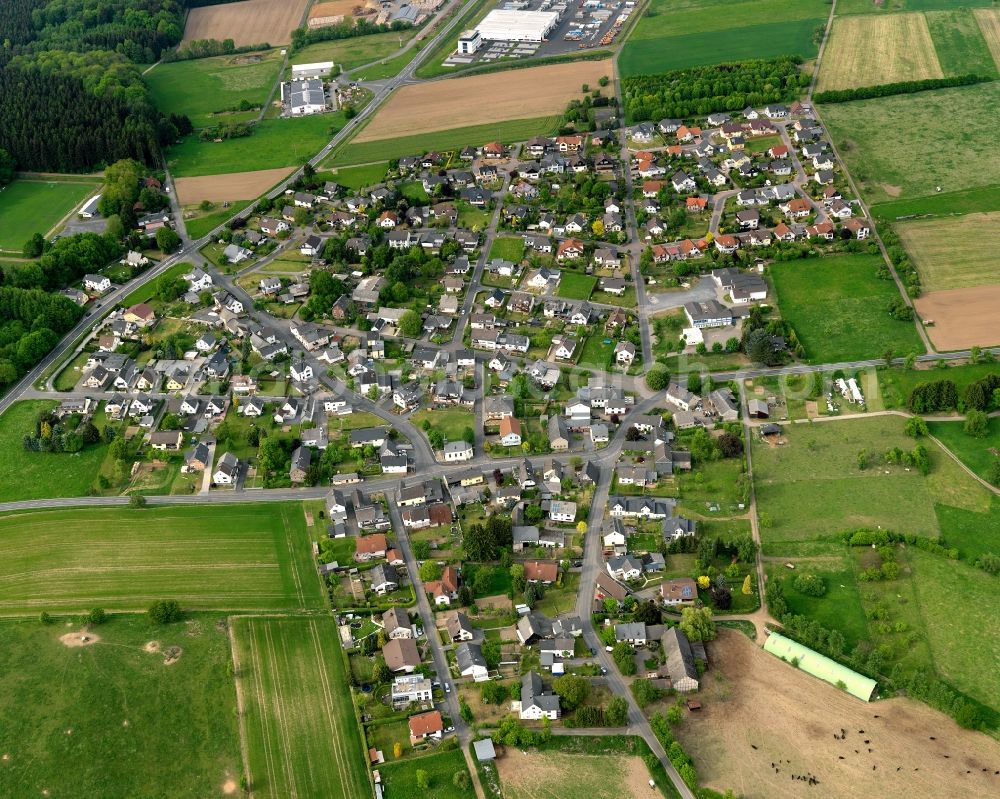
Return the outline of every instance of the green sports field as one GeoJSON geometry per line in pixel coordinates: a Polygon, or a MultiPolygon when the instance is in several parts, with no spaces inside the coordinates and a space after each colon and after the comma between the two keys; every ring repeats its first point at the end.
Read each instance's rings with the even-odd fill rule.
{"type": "Polygon", "coordinates": [[[814,38],[816,29],[824,25],[829,14],[829,5],[819,0],[760,0],[754,3],[743,0],[652,0],[645,14],[635,27],[622,50],[619,65],[622,76],[651,74],[689,67],[785,55],[815,56],[817,48],[814,38]]]}
{"type": "Polygon", "coordinates": [[[845,255],[773,264],[769,269],[775,288],[777,303],[783,318],[790,321],[806,351],[806,358],[815,364],[879,358],[888,348],[900,354],[924,350],[913,322],[894,321],[887,313],[888,302],[900,297],[894,281],[878,279],[877,272],[882,258],[872,255],[845,255]]]}
{"type": "Polygon", "coordinates": [[[524,141],[535,135],[553,135],[559,124],[559,116],[504,121],[500,123],[466,127],[411,136],[362,142],[350,142],[339,149],[323,163],[323,168],[349,166],[389,160],[412,154],[422,154],[429,151],[456,151],[468,146],[481,145],[493,140],[510,141],[524,141]]]}
{"type": "Polygon", "coordinates": [[[292,119],[266,119],[256,125],[254,135],[219,142],[201,141],[195,133],[187,137],[182,142],[167,149],[166,159],[174,177],[188,177],[252,171],[301,165],[319,152],[347,120],[342,111],[328,114],[318,114],[292,119]]]}
{"type": "Polygon", "coordinates": [[[234,651],[238,660],[237,677],[243,711],[241,717],[248,750],[250,787],[255,797],[326,797],[330,799],[354,799],[371,795],[365,756],[350,695],[344,657],[339,644],[336,626],[330,618],[244,618],[233,620],[234,651]]]}
{"type": "Polygon", "coordinates": [[[157,599],[175,599],[186,608],[240,610],[312,609],[324,606],[320,583],[311,559],[304,516],[298,503],[256,505],[128,508],[87,508],[18,512],[0,516],[0,614],[79,611],[95,607],[144,610],[157,599]]]}
{"type": "Polygon", "coordinates": [[[156,106],[165,113],[187,114],[196,128],[207,126],[221,122],[240,121],[256,118],[258,111],[223,113],[228,109],[238,107],[242,100],[261,106],[267,99],[278,78],[282,63],[278,50],[268,52],[198,59],[159,64],[144,76],[156,106]]]}
{"type": "Polygon", "coordinates": [[[18,179],[0,190],[0,249],[20,253],[25,243],[36,233],[47,234],[67,215],[96,193],[99,180],[75,179],[71,177],[66,180],[50,180],[18,179]]]}
{"type": "Polygon", "coordinates": [[[72,649],[59,642],[62,635],[80,630],[80,621],[60,618],[46,626],[37,620],[0,622],[0,753],[0,795],[7,797],[76,797],[80,799],[106,799],[110,797],[218,797],[239,785],[241,767],[234,684],[229,670],[230,648],[224,618],[203,615],[190,622],[155,627],[145,617],[117,616],[94,630],[101,642],[72,649]],[[165,666],[163,650],[174,645],[183,649],[179,660],[165,666]],[[158,641],[160,652],[144,651],[149,641],[158,641]]]}

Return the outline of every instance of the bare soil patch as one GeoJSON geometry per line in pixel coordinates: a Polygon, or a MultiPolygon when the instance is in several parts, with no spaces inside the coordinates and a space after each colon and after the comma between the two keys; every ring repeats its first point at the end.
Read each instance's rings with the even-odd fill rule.
{"type": "Polygon", "coordinates": [[[181,647],[177,646],[170,646],[164,652],[164,665],[169,666],[174,664],[181,658],[183,651],[181,647]]]}
{"type": "Polygon", "coordinates": [[[404,87],[393,96],[355,140],[360,142],[439,131],[517,119],[524,119],[562,113],[570,99],[581,96],[583,83],[595,88],[600,77],[613,75],[613,63],[609,60],[595,62],[578,62],[514,70],[496,74],[455,78],[404,87]]]}
{"type": "Polygon", "coordinates": [[[228,795],[232,795],[236,793],[238,787],[238,783],[234,779],[230,778],[224,782],[222,786],[222,790],[223,794],[228,795]]]}
{"type": "Polygon", "coordinates": [[[974,345],[986,346],[1000,344],[1000,315],[996,312],[1000,304],[1000,285],[992,285],[954,289],[927,293],[914,300],[915,307],[922,320],[933,320],[934,325],[924,328],[936,348],[942,351],[966,349],[974,345]]]}
{"type": "Polygon", "coordinates": [[[567,786],[573,786],[572,795],[585,796],[590,799],[645,799],[652,794],[648,784],[649,772],[639,756],[607,755],[601,756],[532,751],[527,753],[508,747],[504,755],[496,761],[501,782],[507,799],[560,799],[567,796],[567,786]]]}
{"type": "Polygon", "coordinates": [[[476,604],[483,609],[491,609],[508,610],[512,608],[513,604],[510,598],[505,595],[495,595],[476,599],[476,604]]]}
{"type": "Polygon", "coordinates": [[[346,19],[350,19],[354,17],[354,9],[357,7],[363,7],[364,3],[360,0],[329,0],[326,2],[320,2],[313,5],[309,12],[309,20],[327,17],[342,16],[346,19]]]}
{"type": "Polygon", "coordinates": [[[239,2],[195,8],[190,11],[185,29],[183,42],[206,39],[222,40],[232,38],[237,47],[267,42],[273,45],[290,43],[291,31],[298,27],[303,18],[308,0],[244,0],[239,2]]]}
{"type": "Polygon", "coordinates": [[[214,202],[228,202],[254,199],[289,175],[293,168],[279,168],[221,175],[175,178],[175,185],[179,201],[183,204],[195,204],[207,200],[214,202]]]}
{"type": "Polygon", "coordinates": [[[101,642],[101,637],[92,632],[84,630],[65,634],[58,639],[64,646],[72,648],[89,646],[101,642]]]}
{"type": "Polygon", "coordinates": [[[845,89],[904,81],[944,77],[924,15],[920,12],[880,16],[848,16],[835,18],[826,53],[823,59],[817,87],[818,91],[845,89]]]}
{"type": "Polygon", "coordinates": [[[996,65],[1000,70],[1000,9],[992,8],[975,8],[973,12],[996,65]]]}
{"type": "Polygon", "coordinates": [[[147,653],[154,654],[160,652],[160,643],[155,640],[151,640],[144,645],[143,650],[147,653]]]}
{"type": "Polygon", "coordinates": [[[697,765],[699,775],[707,786],[720,791],[730,788],[746,799],[799,799],[805,796],[839,799],[865,799],[876,796],[928,799],[940,796],[944,785],[953,796],[972,797],[994,795],[1000,787],[1000,743],[981,734],[963,730],[947,717],[921,704],[900,697],[866,704],[768,654],[736,631],[720,629],[718,640],[709,646],[710,670],[703,681],[702,710],[686,717],[677,734],[697,765]],[[820,783],[811,787],[794,776],[813,775],[820,783]]]}

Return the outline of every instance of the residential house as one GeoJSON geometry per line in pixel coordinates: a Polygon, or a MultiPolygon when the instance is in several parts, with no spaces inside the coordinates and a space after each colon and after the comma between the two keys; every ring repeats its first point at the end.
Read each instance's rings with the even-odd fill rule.
{"type": "Polygon", "coordinates": [[[559,696],[553,693],[544,691],[542,681],[539,675],[533,671],[529,671],[522,679],[519,717],[524,720],[557,719],[560,714],[560,701],[559,696]]]}
{"type": "Polygon", "coordinates": [[[456,662],[461,676],[466,677],[472,677],[477,683],[488,679],[488,667],[480,645],[469,642],[462,642],[455,649],[456,662]]]}
{"type": "Polygon", "coordinates": [[[413,673],[421,664],[418,648],[414,640],[407,638],[396,638],[388,641],[382,650],[384,660],[391,673],[413,673]]]}
{"type": "Polygon", "coordinates": [[[665,581],[661,586],[661,599],[664,605],[671,606],[694,604],[698,598],[698,591],[696,582],[690,578],[678,578],[665,581]]]}

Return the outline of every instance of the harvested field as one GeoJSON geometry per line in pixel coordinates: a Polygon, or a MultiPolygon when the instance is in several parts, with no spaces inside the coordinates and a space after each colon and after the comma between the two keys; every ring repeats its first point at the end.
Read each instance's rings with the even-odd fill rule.
{"type": "Polygon", "coordinates": [[[219,40],[232,39],[237,47],[266,42],[274,45],[287,44],[291,39],[291,33],[302,21],[308,0],[243,0],[243,2],[216,5],[192,9],[189,14],[182,43],[194,40],[214,39],[219,40]]]}
{"type": "Polygon", "coordinates": [[[998,69],[1000,69],[1000,9],[990,8],[976,8],[973,12],[992,55],[998,69]]]}
{"type": "Polygon", "coordinates": [[[419,85],[404,87],[393,96],[355,140],[361,142],[433,132],[474,125],[482,125],[510,120],[562,113],[568,101],[581,95],[582,84],[596,86],[600,76],[613,76],[613,63],[607,60],[596,62],[578,62],[508,71],[501,76],[493,74],[450,79],[419,85]],[[490,99],[486,105],[480,101],[485,97],[490,99]]]}
{"type": "Polygon", "coordinates": [[[920,274],[922,285],[926,291],[931,292],[1000,283],[1000,264],[997,260],[993,242],[1000,234],[1000,212],[990,213],[974,213],[959,217],[950,217],[904,222],[896,225],[896,230],[920,274]]]}
{"type": "Polygon", "coordinates": [[[178,178],[174,181],[179,201],[183,204],[195,204],[207,200],[214,202],[227,202],[254,199],[289,175],[294,170],[290,166],[272,169],[229,174],[178,178]]]}
{"type": "Polygon", "coordinates": [[[831,36],[822,64],[817,87],[818,91],[845,89],[905,81],[944,77],[924,15],[919,13],[909,13],[872,17],[859,16],[837,17],[834,21],[831,36]]]}
{"type": "Polygon", "coordinates": [[[309,10],[309,20],[319,19],[317,18],[342,16],[346,18],[353,18],[353,9],[364,4],[359,0],[329,0],[331,1],[317,3],[309,10]]]}
{"type": "Polygon", "coordinates": [[[567,785],[573,785],[575,794],[592,799],[637,799],[651,795],[648,771],[641,757],[610,754],[603,756],[534,751],[527,753],[508,746],[505,753],[496,763],[506,799],[535,799],[564,796],[567,785]]]}
{"type": "Polygon", "coordinates": [[[927,293],[913,301],[921,319],[934,321],[934,325],[925,328],[936,349],[946,351],[966,349],[973,345],[1000,345],[1000,322],[996,310],[1000,305],[1000,285],[954,289],[927,293]]]}
{"type": "Polygon", "coordinates": [[[861,799],[875,795],[928,799],[939,796],[944,784],[957,796],[993,796],[1000,778],[993,773],[1000,768],[1000,744],[982,734],[960,729],[951,719],[923,705],[901,698],[866,704],[764,652],[737,631],[720,629],[717,641],[708,645],[712,674],[703,682],[702,711],[688,716],[676,734],[697,765],[700,783],[720,791],[730,788],[746,799],[779,799],[811,795],[844,799],[861,799]],[[815,790],[809,791],[793,775],[813,775],[820,781],[815,790]],[[846,731],[845,740],[836,740],[842,729],[846,731]]]}

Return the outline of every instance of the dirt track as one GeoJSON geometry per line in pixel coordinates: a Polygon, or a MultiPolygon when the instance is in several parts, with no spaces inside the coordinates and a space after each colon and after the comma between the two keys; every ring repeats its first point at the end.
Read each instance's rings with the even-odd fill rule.
{"type": "Polygon", "coordinates": [[[355,140],[360,142],[439,131],[511,120],[561,114],[570,100],[582,95],[581,88],[584,83],[596,90],[600,77],[613,75],[613,62],[607,60],[595,62],[579,62],[513,70],[501,73],[450,79],[403,87],[394,95],[355,140]]]}
{"type": "Polygon", "coordinates": [[[282,180],[294,170],[286,167],[273,169],[221,175],[175,178],[175,186],[179,201],[183,204],[192,204],[207,200],[215,202],[247,200],[255,198],[282,180]]]}
{"type": "Polygon", "coordinates": [[[239,2],[195,8],[190,11],[184,33],[183,43],[194,40],[213,39],[219,40],[232,39],[237,47],[266,42],[275,45],[290,43],[291,31],[297,27],[302,19],[308,0],[244,0],[239,2]]]}
{"type": "Polygon", "coordinates": [[[986,346],[1000,344],[1000,315],[996,312],[1000,305],[1000,284],[930,292],[913,301],[922,320],[933,320],[934,325],[925,328],[934,346],[941,351],[966,349],[974,345],[986,346]]]}
{"type": "Polygon", "coordinates": [[[709,646],[710,668],[703,681],[702,711],[687,715],[677,734],[695,762],[700,778],[710,787],[720,791],[730,788],[746,799],[802,799],[869,799],[873,797],[902,797],[918,799],[937,797],[984,797],[1000,793],[1000,744],[984,735],[960,729],[949,718],[921,704],[903,698],[865,703],[769,655],[735,630],[720,630],[719,640],[709,646]],[[792,778],[796,775],[813,775],[820,781],[817,786],[792,778]],[[837,740],[842,728],[846,730],[845,740],[837,740]]]}

